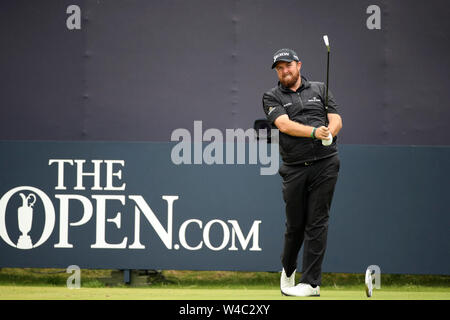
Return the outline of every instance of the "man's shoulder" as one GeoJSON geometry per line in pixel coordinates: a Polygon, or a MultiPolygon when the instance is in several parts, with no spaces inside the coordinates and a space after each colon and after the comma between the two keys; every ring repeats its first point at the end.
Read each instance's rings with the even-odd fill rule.
{"type": "Polygon", "coordinates": [[[269,96],[276,96],[277,92],[278,94],[279,88],[280,87],[276,86],[270,89],[265,92],[264,91],[264,96],[268,95],[269,96]]]}
{"type": "Polygon", "coordinates": [[[264,106],[266,104],[271,104],[276,101],[276,102],[280,102],[281,98],[280,97],[280,90],[278,87],[274,87],[264,92],[262,99],[263,101],[264,106]]]}
{"type": "Polygon", "coordinates": [[[324,82],[316,81],[310,81],[308,82],[309,86],[310,94],[318,94],[322,96],[324,95],[325,89],[326,87],[324,82]]]}
{"type": "Polygon", "coordinates": [[[309,83],[311,86],[324,87],[325,85],[325,83],[324,82],[316,81],[309,81],[309,83]]]}

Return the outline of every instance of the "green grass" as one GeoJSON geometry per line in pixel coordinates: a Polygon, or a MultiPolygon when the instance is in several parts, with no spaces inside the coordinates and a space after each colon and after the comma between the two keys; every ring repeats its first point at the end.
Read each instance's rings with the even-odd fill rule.
{"type": "MultiPolygon", "coordinates": [[[[280,276],[279,272],[250,272],[228,271],[187,271],[165,270],[158,276],[149,278],[153,287],[180,286],[203,286],[223,288],[241,286],[264,287],[278,286],[280,276]]],[[[66,286],[67,277],[71,276],[62,269],[4,268],[0,270],[0,285],[43,285],[66,286]]],[[[414,275],[392,274],[382,274],[381,277],[382,286],[431,287],[445,287],[450,288],[450,276],[446,275],[414,275]]],[[[329,273],[323,273],[322,287],[330,287],[337,288],[353,286],[361,286],[364,282],[364,274],[329,273]]],[[[113,270],[100,270],[82,269],[81,273],[82,287],[108,287],[101,279],[111,277],[113,270]]]]}
{"type": "MultiPolygon", "coordinates": [[[[281,297],[279,289],[279,280],[280,274],[276,272],[245,272],[223,271],[182,271],[166,270],[159,274],[149,277],[150,284],[143,287],[131,287],[120,282],[113,287],[108,287],[102,279],[110,277],[113,270],[81,270],[81,289],[67,289],[66,282],[69,275],[62,269],[21,269],[5,268],[0,270],[0,299],[103,299],[116,299],[197,300],[229,300],[252,300],[305,299],[305,298],[281,297]]],[[[450,276],[422,275],[397,275],[381,274],[381,289],[374,291],[372,300],[397,300],[402,299],[425,300],[429,299],[438,300],[450,300],[450,276]]],[[[346,274],[324,273],[321,289],[321,298],[306,298],[307,299],[334,300],[351,300],[366,299],[364,288],[364,274],[346,274]]]]}
{"type": "MultiPolygon", "coordinates": [[[[341,289],[327,288],[321,288],[321,297],[300,298],[296,297],[282,297],[278,288],[257,289],[250,287],[245,287],[230,289],[188,287],[184,288],[124,288],[120,287],[114,288],[92,288],[68,289],[64,287],[55,287],[29,286],[0,286],[0,299],[43,300],[51,299],[56,300],[126,300],[130,299],[137,300],[218,300],[295,300],[299,299],[314,300],[368,300],[363,288],[345,288],[341,289]]],[[[446,288],[412,288],[407,291],[405,287],[376,289],[371,300],[450,300],[450,291],[446,288]]]]}

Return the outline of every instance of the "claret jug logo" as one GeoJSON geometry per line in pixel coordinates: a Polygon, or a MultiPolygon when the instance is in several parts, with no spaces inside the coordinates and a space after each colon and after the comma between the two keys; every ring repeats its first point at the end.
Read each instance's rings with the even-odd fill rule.
{"type": "Polygon", "coordinates": [[[0,200],[0,237],[8,244],[19,249],[31,249],[39,246],[47,240],[52,233],[55,222],[55,213],[53,205],[49,197],[42,191],[36,188],[28,186],[22,186],[9,190],[0,200]],[[19,196],[22,200],[22,205],[17,208],[17,216],[18,226],[21,233],[16,245],[9,237],[6,227],[6,209],[10,199],[15,196],[19,196]],[[45,224],[43,232],[40,238],[33,244],[32,238],[28,234],[32,228],[33,218],[34,212],[33,207],[36,201],[38,196],[44,205],[45,217],[45,224]]]}
{"type": "Polygon", "coordinates": [[[54,248],[69,249],[77,245],[77,239],[68,240],[71,228],[82,226],[92,220],[95,225],[95,242],[90,245],[90,249],[124,249],[141,250],[150,245],[141,239],[141,221],[145,219],[167,249],[196,251],[206,248],[213,251],[227,250],[232,251],[244,250],[261,251],[259,244],[259,234],[260,220],[254,220],[246,236],[243,232],[237,220],[227,220],[213,219],[205,222],[199,219],[187,219],[174,224],[174,202],[179,199],[179,195],[161,195],[162,200],[166,202],[165,223],[155,213],[142,195],[132,195],[118,194],[126,191],[126,183],[122,181],[122,170],[117,166],[125,167],[125,160],[91,160],[94,172],[86,172],[84,159],[50,159],[47,165],[55,167],[56,176],[54,190],[66,192],[52,194],[53,201],[44,191],[32,186],[17,186],[6,192],[0,199],[0,238],[11,247],[24,250],[37,248],[47,241],[55,230],[59,231],[56,243],[52,244],[54,248]],[[121,237],[119,242],[111,243],[111,233],[123,229],[122,218],[126,214],[128,227],[121,231],[127,235],[121,237]],[[82,207],[82,217],[77,221],[71,221],[70,209],[74,202],[78,202],[78,207],[82,207]],[[111,202],[123,212],[108,212],[107,208],[111,202]],[[89,196],[86,186],[88,181],[93,182],[89,189],[97,192],[89,196]],[[76,183],[64,178],[70,169],[71,177],[76,177],[76,183]],[[221,239],[217,245],[217,234],[221,234],[221,239]],[[77,190],[83,190],[84,194],[77,194],[77,190]],[[210,234],[215,234],[212,242],[210,234]],[[57,220],[59,226],[55,226],[57,220]],[[176,233],[175,227],[179,227],[176,233]]]}
{"type": "Polygon", "coordinates": [[[30,193],[26,198],[23,193],[19,193],[23,201],[23,205],[18,209],[18,220],[19,228],[22,233],[18,241],[17,246],[22,249],[31,249],[32,245],[31,239],[28,233],[31,229],[33,214],[33,206],[36,200],[35,194],[30,193]],[[28,201],[31,198],[31,203],[28,203],[28,201]]]}

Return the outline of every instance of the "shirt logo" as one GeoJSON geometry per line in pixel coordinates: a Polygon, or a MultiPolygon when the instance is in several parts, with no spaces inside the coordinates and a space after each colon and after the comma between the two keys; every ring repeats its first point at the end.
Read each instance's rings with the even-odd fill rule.
{"type": "Polygon", "coordinates": [[[322,100],[318,99],[316,98],[318,97],[314,97],[314,98],[308,100],[308,102],[319,102],[322,100]]]}
{"type": "Polygon", "coordinates": [[[268,114],[269,116],[274,109],[275,111],[275,107],[269,107],[269,111],[268,114]]]}

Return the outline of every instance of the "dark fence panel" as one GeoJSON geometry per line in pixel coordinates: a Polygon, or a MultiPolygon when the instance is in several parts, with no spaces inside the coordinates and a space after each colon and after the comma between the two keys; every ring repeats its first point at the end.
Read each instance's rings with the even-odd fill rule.
{"type": "Polygon", "coordinates": [[[251,128],[255,119],[264,117],[261,105],[261,94],[276,84],[276,76],[270,68],[272,54],[281,47],[290,47],[297,50],[303,62],[302,72],[310,80],[325,81],[326,50],[321,37],[327,33],[331,43],[330,87],[340,105],[344,121],[341,142],[346,144],[419,145],[448,145],[447,120],[450,116],[447,71],[449,67],[447,38],[449,7],[446,1],[378,1],[380,29],[368,29],[375,11],[366,12],[374,2],[354,0],[338,1],[210,1],[204,0],[182,1],[21,1],[11,0],[0,3],[0,33],[3,45],[0,54],[0,70],[2,74],[1,99],[0,140],[91,140],[128,141],[169,141],[171,132],[177,128],[191,128],[194,120],[203,120],[206,126],[223,130],[227,128],[251,128]],[[65,12],[71,4],[77,4],[81,11],[81,29],[69,30],[66,23],[73,15],[65,12]]]}
{"type": "MultiPolygon", "coordinates": [[[[66,267],[73,264],[86,268],[279,271],[284,228],[284,206],[281,194],[281,178],[277,175],[260,175],[261,164],[174,165],[171,160],[172,143],[22,142],[2,142],[0,166],[0,267],[66,267]],[[31,194],[35,195],[29,235],[33,248],[25,249],[19,238],[27,233],[23,206],[31,206],[33,196],[24,201],[31,194]],[[94,162],[98,163],[98,182],[93,176],[77,174],[77,160],[87,160],[81,167],[84,174],[96,172],[94,162]],[[56,159],[73,160],[66,163],[59,169],[56,159]]],[[[450,263],[449,258],[447,189],[444,182],[450,178],[446,167],[450,158],[450,147],[400,147],[343,145],[340,152],[342,166],[330,217],[327,254],[324,263],[324,272],[364,272],[368,265],[378,265],[384,273],[448,274],[450,263]]]]}

